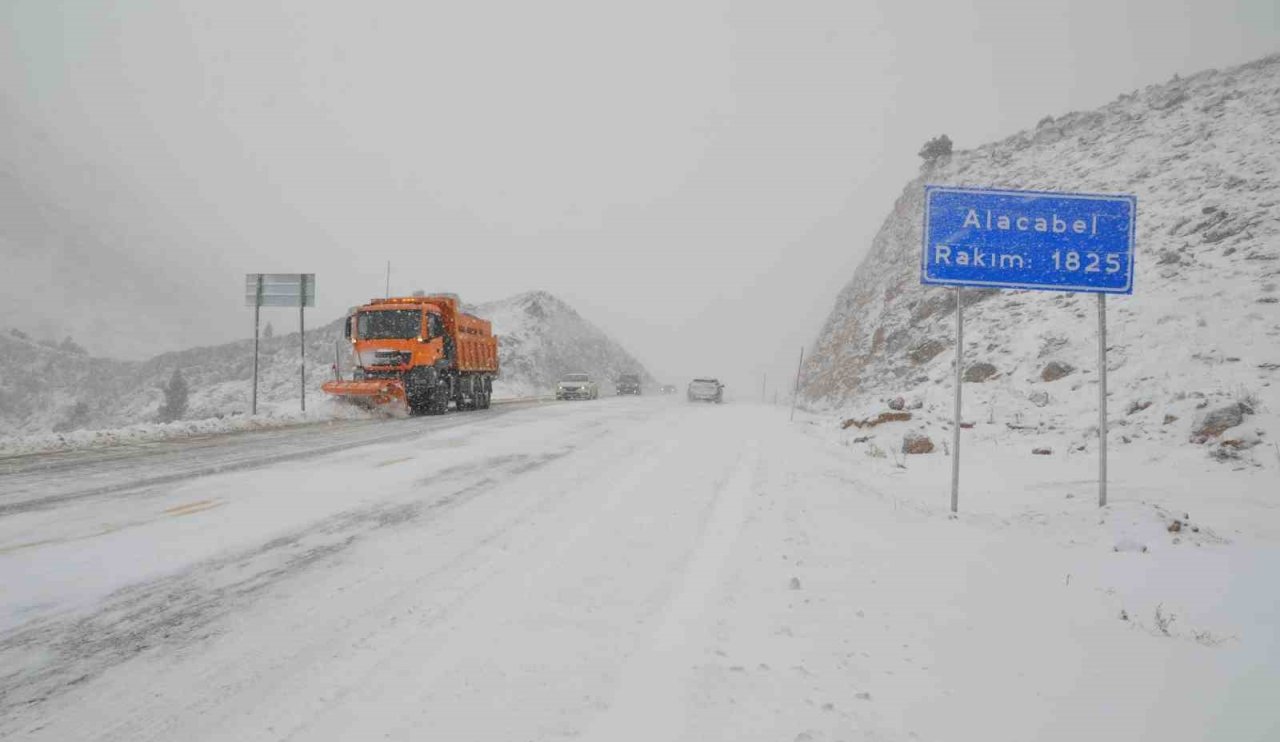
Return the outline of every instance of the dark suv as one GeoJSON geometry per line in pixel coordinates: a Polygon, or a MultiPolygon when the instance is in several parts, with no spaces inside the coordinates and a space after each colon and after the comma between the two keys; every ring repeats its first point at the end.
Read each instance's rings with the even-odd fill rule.
{"type": "Polygon", "coordinates": [[[637,395],[641,395],[641,381],[639,376],[635,374],[622,374],[615,383],[617,395],[630,394],[637,395]]]}

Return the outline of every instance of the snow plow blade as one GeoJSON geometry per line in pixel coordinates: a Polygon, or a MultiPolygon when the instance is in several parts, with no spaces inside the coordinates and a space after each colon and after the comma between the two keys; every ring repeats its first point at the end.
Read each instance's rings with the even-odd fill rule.
{"type": "Polygon", "coordinates": [[[329,381],[322,385],[322,390],[328,394],[344,399],[353,403],[371,407],[387,404],[394,400],[405,401],[405,391],[402,383],[396,380],[380,379],[353,381],[329,381]]]}

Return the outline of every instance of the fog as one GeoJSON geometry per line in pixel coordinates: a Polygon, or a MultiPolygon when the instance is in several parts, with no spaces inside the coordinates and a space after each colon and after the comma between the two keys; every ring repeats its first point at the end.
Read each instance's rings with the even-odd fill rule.
{"type": "MultiPolygon", "coordinates": [[[[919,145],[944,131],[963,149],[1034,126],[1041,117],[1102,104],[1141,85],[1261,56],[1280,47],[1280,13],[1274,0],[1086,2],[654,2],[356,3],[340,2],[94,3],[8,0],[0,10],[0,295],[1,325],[76,340],[98,354],[128,357],[246,337],[252,312],[242,305],[244,272],[315,272],[320,302],[308,321],[319,324],[382,292],[388,260],[393,292],[445,289],[477,303],[536,288],[553,292],[612,334],[664,381],[717,373],[743,395],[788,385],[801,346],[811,341],[905,182],[917,173],[919,145]]],[[[278,333],[297,321],[289,310],[267,310],[278,333]]]]}

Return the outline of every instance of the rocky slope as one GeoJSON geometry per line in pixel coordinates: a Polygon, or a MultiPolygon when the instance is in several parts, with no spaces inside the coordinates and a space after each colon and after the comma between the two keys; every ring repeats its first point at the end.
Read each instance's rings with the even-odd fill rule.
{"type": "MultiPolygon", "coordinates": [[[[163,396],[160,387],[178,367],[191,387],[187,420],[246,414],[250,406],[253,360],[251,340],[167,353],[142,361],[121,361],[91,357],[75,346],[42,342],[13,330],[0,332],[0,437],[112,427],[155,421],[163,396]]],[[[585,371],[607,381],[623,371],[647,372],[620,345],[556,297],[544,292],[532,292],[470,308],[481,316],[491,319],[500,338],[500,361],[503,371],[495,393],[507,397],[549,392],[557,376],[568,371],[585,371]]],[[[297,332],[261,340],[259,408],[262,413],[288,413],[299,409],[299,354],[297,332]]],[[[309,410],[324,410],[327,402],[319,386],[332,376],[332,365],[337,361],[345,373],[351,361],[341,337],[341,322],[336,320],[307,331],[307,397],[309,410]]]]}
{"type": "MultiPolygon", "coordinates": [[[[802,399],[809,407],[857,418],[883,409],[884,401],[901,395],[923,410],[915,416],[919,428],[945,428],[949,412],[954,356],[954,292],[918,283],[924,184],[1136,194],[1139,203],[1134,296],[1108,298],[1110,410],[1117,439],[1164,438],[1185,442],[1194,438],[1194,422],[1210,411],[1242,402],[1253,412],[1236,431],[1249,447],[1271,411],[1280,407],[1280,191],[1280,59],[1279,55],[1223,71],[1209,71],[1125,95],[1097,110],[1045,118],[1032,130],[936,161],[905,188],[825,324],[804,370],[802,399]]],[[[1086,446],[1096,421],[1096,299],[1066,292],[965,291],[965,350],[967,418],[1013,430],[1056,431],[1075,447],[1086,446]]]]}

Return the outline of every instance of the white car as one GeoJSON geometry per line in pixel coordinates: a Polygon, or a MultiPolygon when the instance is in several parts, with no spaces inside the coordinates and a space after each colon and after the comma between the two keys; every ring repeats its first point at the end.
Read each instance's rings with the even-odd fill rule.
{"type": "Polygon", "coordinates": [[[599,392],[597,383],[591,380],[588,374],[582,373],[571,373],[563,376],[556,386],[556,400],[582,399],[593,400],[598,398],[599,392]]]}

